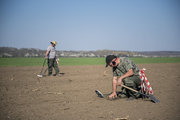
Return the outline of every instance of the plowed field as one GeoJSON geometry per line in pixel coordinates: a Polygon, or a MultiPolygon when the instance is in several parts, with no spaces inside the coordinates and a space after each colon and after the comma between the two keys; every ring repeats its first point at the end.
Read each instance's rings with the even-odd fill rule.
{"type": "Polygon", "coordinates": [[[141,69],[143,67],[147,69],[146,71],[146,75],[151,84],[154,91],[154,96],[161,101],[158,103],[153,103],[149,101],[144,101],[141,99],[130,101],[125,100],[127,99],[120,99],[111,101],[102,98],[98,98],[94,91],[97,89],[105,93],[110,93],[112,89],[112,74],[111,69],[101,65],[97,66],[60,66],[61,73],[64,73],[64,75],[58,76],[46,76],[42,78],[38,78],[37,75],[41,71],[41,67],[0,67],[0,119],[3,120],[73,120],[117,120],[121,118],[126,118],[129,120],[179,120],[180,118],[180,63],[163,63],[161,64],[140,64],[136,65],[141,69]]]}

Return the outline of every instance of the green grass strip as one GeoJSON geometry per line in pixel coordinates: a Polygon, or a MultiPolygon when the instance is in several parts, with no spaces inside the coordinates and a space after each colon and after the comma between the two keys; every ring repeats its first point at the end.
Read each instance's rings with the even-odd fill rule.
{"type": "MultiPolygon", "coordinates": [[[[44,58],[0,58],[0,66],[42,66],[44,58]]],[[[60,65],[66,66],[77,65],[105,65],[105,58],[60,58],[60,65]]],[[[130,58],[130,59],[135,62],[133,63],[140,64],[157,63],[180,63],[180,59],[179,57],[175,58],[161,57],[163,58],[130,58]]]]}
{"type": "Polygon", "coordinates": [[[43,59],[41,58],[0,58],[0,66],[39,66],[43,64],[43,59]]]}
{"type": "Polygon", "coordinates": [[[141,64],[156,63],[180,63],[180,57],[159,57],[155,58],[129,58],[133,61],[135,61],[133,62],[137,64],[141,64]]]}

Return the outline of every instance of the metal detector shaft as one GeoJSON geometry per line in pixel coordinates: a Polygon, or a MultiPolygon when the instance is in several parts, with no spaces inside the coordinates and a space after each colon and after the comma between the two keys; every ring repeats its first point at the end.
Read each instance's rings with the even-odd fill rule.
{"type": "Polygon", "coordinates": [[[44,58],[43,66],[41,70],[40,74],[41,76],[44,68],[44,67],[46,60],[46,58],[44,58]]]}

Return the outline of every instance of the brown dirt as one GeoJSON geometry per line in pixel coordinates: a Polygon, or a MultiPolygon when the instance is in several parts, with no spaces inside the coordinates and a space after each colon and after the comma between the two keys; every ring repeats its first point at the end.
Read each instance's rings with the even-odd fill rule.
{"type": "Polygon", "coordinates": [[[120,99],[112,101],[106,100],[107,99],[98,98],[94,91],[94,90],[98,89],[104,93],[110,93],[112,89],[111,83],[112,75],[110,68],[105,69],[105,66],[64,66],[60,67],[62,72],[66,75],[59,77],[60,76],[52,77],[54,76],[49,76],[41,78],[37,78],[37,75],[41,69],[41,67],[0,67],[0,119],[3,120],[68,120],[117,120],[120,118],[128,118],[128,120],[180,120],[180,93],[179,95],[180,88],[180,63],[173,64],[148,64],[138,65],[139,69],[144,67],[147,69],[146,74],[151,84],[155,94],[154,95],[161,102],[156,104],[149,101],[144,101],[141,99],[130,101],[125,100],[127,99],[120,99]]]}

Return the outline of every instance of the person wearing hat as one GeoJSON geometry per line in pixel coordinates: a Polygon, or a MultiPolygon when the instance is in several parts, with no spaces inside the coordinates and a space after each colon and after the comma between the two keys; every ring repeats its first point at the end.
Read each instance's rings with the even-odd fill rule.
{"type": "Polygon", "coordinates": [[[58,42],[54,41],[49,42],[51,43],[50,47],[49,45],[46,52],[45,58],[48,59],[48,75],[51,76],[52,74],[53,68],[54,66],[55,72],[54,76],[55,76],[59,74],[59,70],[56,57],[56,53],[55,46],[58,44],[56,43],[58,42]]]}
{"type": "MultiPolygon", "coordinates": [[[[135,64],[129,59],[127,57],[125,58],[123,57],[121,58],[114,55],[108,55],[106,58],[106,67],[111,66],[113,71],[112,88],[112,94],[109,95],[109,98],[112,99],[117,97],[117,91],[116,93],[117,86],[121,86],[122,83],[127,86],[132,88],[138,91],[140,90],[141,82],[139,74],[139,70],[135,64]]],[[[140,95],[127,89],[123,88],[122,89],[121,94],[118,95],[118,96],[123,98],[126,97],[129,99],[127,100],[132,100],[134,98],[139,98],[140,96],[140,95]]]]}

